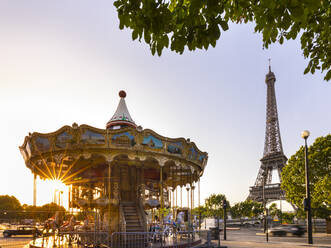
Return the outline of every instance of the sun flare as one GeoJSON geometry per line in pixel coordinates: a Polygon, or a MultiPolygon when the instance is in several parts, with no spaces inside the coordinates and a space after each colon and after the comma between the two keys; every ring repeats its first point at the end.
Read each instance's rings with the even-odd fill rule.
{"type": "Polygon", "coordinates": [[[50,201],[64,207],[64,208],[68,209],[68,200],[69,188],[60,180],[47,180],[39,182],[41,187],[40,186],[39,192],[41,191],[45,192],[48,197],[47,196],[49,202],[50,201]]]}
{"type": "Polygon", "coordinates": [[[67,187],[62,181],[58,180],[47,180],[45,180],[50,182],[48,183],[50,183],[53,190],[53,191],[57,190],[59,191],[63,191],[67,189],[67,187]]]}

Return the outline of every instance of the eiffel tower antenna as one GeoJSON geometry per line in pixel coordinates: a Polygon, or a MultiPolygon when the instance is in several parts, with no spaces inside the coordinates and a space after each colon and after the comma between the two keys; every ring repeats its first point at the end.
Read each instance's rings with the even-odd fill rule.
{"type": "Polygon", "coordinates": [[[280,183],[276,183],[272,184],[272,174],[273,170],[277,170],[281,183],[281,173],[287,159],[283,152],[278,117],[275,89],[274,85],[275,85],[276,78],[274,74],[271,70],[271,60],[269,57],[269,71],[266,75],[265,82],[267,86],[266,122],[265,140],[263,156],[261,160],[261,165],[254,186],[250,187],[249,195],[247,199],[262,202],[262,194],[263,194],[262,190],[263,184],[266,186],[264,191],[265,197],[266,202],[276,200],[284,199],[285,195],[284,191],[280,187],[280,183]]]}

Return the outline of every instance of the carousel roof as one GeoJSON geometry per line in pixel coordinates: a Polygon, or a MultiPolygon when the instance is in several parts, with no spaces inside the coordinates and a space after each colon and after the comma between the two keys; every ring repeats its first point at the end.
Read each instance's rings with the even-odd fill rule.
{"type": "Polygon", "coordinates": [[[116,110],[114,114],[111,119],[107,122],[107,126],[106,124],[107,129],[117,129],[114,127],[118,127],[119,128],[123,126],[130,126],[136,128],[137,126],[130,115],[125,101],[126,93],[126,92],[122,90],[119,92],[120,100],[120,101],[116,110]]]}
{"type": "Polygon", "coordinates": [[[97,182],[102,182],[103,170],[107,169],[109,165],[113,166],[126,165],[138,165],[144,167],[146,177],[158,180],[159,173],[155,174],[153,169],[159,167],[164,167],[164,171],[168,175],[163,179],[171,185],[184,185],[192,180],[196,181],[202,175],[208,160],[208,154],[199,150],[195,143],[188,139],[180,138],[171,138],[162,136],[150,129],[137,128],[128,111],[125,101],[126,92],[122,91],[119,94],[121,99],[114,115],[107,124],[107,129],[101,129],[86,125],[79,125],[75,123],[70,126],[66,125],[54,132],[48,133],[29,133],[20,149],[27,167],[44,179],[55,179],[60,180],[66,184],[84,184],[87,179],[97,182]],[[173,177],[176,173],[177,177],[173,177]]]}

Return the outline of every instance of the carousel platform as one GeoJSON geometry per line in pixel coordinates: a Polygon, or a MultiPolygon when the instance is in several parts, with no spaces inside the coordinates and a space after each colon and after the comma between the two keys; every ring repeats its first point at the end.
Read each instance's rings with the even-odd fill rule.
{"type": "Polygon", "coordinates": [[[147,242],[142,247],[139,241],[136,245],[132,243],[124,245],[122,244],[118,246],[116,243],[113,247],[111,245],[99,244],[93,244],[93,242],[86,244],[82,244],[74,240],[70,240],[66,237],[60,237],[48,236],[50,237],[38,238],[30,242],[25,248],[84,248],[90,248],[94,247],[107,248],[137,248],[141,247],[148,248],[180,248],[197,247],[202,243],[202,239],[188,240],[177,240],[171,237],[165,238],[164,242],[147,242]]]}

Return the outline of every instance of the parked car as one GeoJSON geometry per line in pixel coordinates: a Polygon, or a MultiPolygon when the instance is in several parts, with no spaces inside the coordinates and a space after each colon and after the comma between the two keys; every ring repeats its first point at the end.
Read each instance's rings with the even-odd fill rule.
{"type": "Polygon", "coordinates": [[[299,225],[283,225],[279,226],[269,229],[268,232],[270,234],[273,236],[286,236],[287,234],[291,234],[295,236],[302,236],[305,232],[305,228],[299,225]]]}
{"type": "Polygon", "coordinates": [[[16,228],[18,229],[8,229],[3,231],[3,236],[5,237],[9,237],[19,235],[28,235],[41,236],[42,234],[40,230],[35,227],[27,226],[20,226],[16,228]]]}

